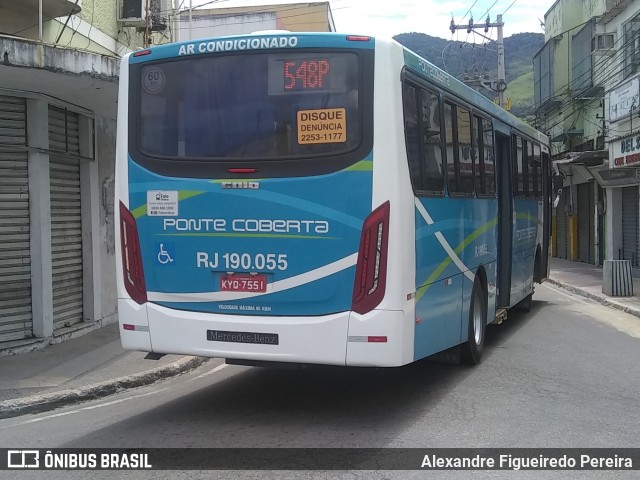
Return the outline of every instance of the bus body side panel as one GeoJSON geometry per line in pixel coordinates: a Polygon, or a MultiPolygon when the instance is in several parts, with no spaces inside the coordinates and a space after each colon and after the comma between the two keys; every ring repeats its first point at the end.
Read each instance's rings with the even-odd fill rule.
{"type": "MultiPolygon", "coordinates": [[[[123,348],[148,352],[152,350],[147,309],[147,304],[141,305],[132,300],[125,288],[124,283],[122,259],[120,211],[119,207],[120,201],[129,209],[128,161],[128,127],[126,121],[118,121],[117,128],[116,155],[114,197],[114,220],[116,288],[117,288],[118,318],[121,341],[123,348]],[[124,324],[135,325],[136,331],[124,330],[124,324]]],[[[129,58],[131,54],[127,54],[122,58],[120,66],[119,98],[127,98],[129,87],[129,58]]],[[[118,105],[118,119],[128,119],[128,102],[120,101],[118,105]]]]}
{"type": "Polygon", "coordinates": [[[419,359],[449,348],[467,340],[468,317],[471,293],[476,273],[481,265],[486,271],[489,303],[488,318],[495,312],[495,297],[497,238],[497,201],[492,199],[439,198],[416,198],[416,282],[419,286],[416,293],[416,319],[415,360],[419,359]]]}
{"type": "Polygon", "coordinates": [[[378,366],[404,365],[413,361],[413,335],[414,303],[409,296],[415,291],[414,276],[415,261],[411,235],[414,229],[413,200],[404,143],[401,79],[400,75],[403,65],[402,49],[398,44],[376,40],[374,107],[374,139],[374,155],[373,186],[371,210],[389,200],[391,208],[385,297],[371,314],[359,315],[352,312],[349,325],[349,338],[357,341],[349,341],[347,355],[348,365],[360,365],[373,362],[378,366]],[[387,336],[387,343],[375,343],[361,342],[356,340],[366,335],[387,336]]]}
{"type": "MultiPolygon", "coordinates": [[[[114,224],[115,246],[117,299],[128,299],[130,298],[124,286],[122,263],[122,258],[120,236],[119,203],[123,202],[125,207],[129,207],[128,198],[129,198],[128,177],[128,163],[126,160],[128,157],[128,127],[126,121],[117,121],[116,153],[114,195],[114,224]]],[[[120,65],[119,94],[119,98],[124,99],[128,98],[129,82],[129,53],[122,58],[120,65]]],[[[128,119],[128,102],[124,101],[119,101],[118,106],[118,119],[128,119]]]]}
{"type": "Polygon", "coordinates": [[[537,199],[515,199],[514,206],[513,262],[511,289],[511,306],[515,305],[526,297],[532,292],[533,286],[534,267],[538,233],[542,229],[540,208],[537,199]]]}

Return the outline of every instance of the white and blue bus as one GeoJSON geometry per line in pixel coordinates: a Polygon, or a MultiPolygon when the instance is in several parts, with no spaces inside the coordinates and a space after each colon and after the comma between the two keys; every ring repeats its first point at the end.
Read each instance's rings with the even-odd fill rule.
{"type": "Polygon", "coordinates": [[[159,46],[125,56],[120,69],[116,178],[118,313],[123,347],[160,354],[184,354],[225,358],[228,363],[259,364],[278,362],[356,366],[400,366],[455,347],[470,364],[479,362],[487,324],[504,318],[509,307],[529,307],[535,283],[547,278],[550,229],[550,172],[548,138],[394,41],[331,33],[278,32],[210,39],[159,46]]]}

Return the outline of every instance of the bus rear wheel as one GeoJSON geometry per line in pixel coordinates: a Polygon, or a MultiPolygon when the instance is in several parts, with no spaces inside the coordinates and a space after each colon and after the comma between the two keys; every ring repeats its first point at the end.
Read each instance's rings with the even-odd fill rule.
{"type": "Polygon", "coordinates": [[[464,363],[474,365],[480,363],[481,355],[483,351],[487,316],[486,310],[484,293],[479,279],[475,277],[469,310],[468,333],[468,341],[462,347],[462,358],[464,363]]]}
{"type": "Polygon", "coordinates": [[[520,312],[527,313],[529,313],[531,309],[532,299],[533,293],[533,289],[532,287],[532,292],[517,304],[515,305],[515,309],[520,312]]]}

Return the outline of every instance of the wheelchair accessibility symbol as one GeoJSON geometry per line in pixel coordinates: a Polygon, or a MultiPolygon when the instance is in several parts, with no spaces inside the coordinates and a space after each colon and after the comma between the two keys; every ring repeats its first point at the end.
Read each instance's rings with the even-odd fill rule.
{"type": "Polygon", "coordinates": [[[165,264],[173,262],[173,260],[170,255],[164,248],[164,244],[162,243],[161,242],[159,246],[160,250],[157,257],[159,263],[164,265],[165,264]]]}

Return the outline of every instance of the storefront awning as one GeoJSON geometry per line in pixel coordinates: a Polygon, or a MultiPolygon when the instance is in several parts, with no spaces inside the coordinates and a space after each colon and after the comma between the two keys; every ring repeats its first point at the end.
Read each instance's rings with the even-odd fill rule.
{"type": "Polygon", "coordinates": [[[597,150],[581,152],[567,152],[564,157],[553,161],[554,164],[559,165],[565,165],[569,164],[580,165],[584,165],[588,167],[592,167],[602,165],[608,158],[608,150],[605,149],[601,150],[597,150]]]}

